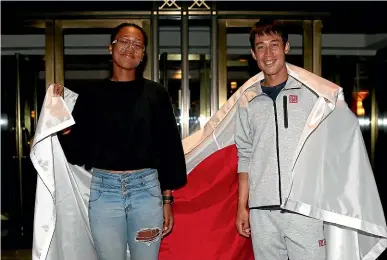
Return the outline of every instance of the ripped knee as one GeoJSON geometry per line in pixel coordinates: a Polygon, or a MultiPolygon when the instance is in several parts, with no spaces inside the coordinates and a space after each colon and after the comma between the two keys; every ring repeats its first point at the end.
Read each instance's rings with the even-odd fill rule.
{"type": "Polygon", "coordinates": [[[161,228],[160,228],[156,227],[158,228],[148,228],[142,229],[137,231],[136,236],[135,238],[136,242],[143,242],[148,244],[149,245],[159,239],[161,234],[161,228]]]}

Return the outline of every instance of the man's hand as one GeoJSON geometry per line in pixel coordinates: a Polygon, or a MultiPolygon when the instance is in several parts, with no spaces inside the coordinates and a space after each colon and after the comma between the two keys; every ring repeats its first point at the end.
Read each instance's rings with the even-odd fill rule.
{"type": "Polygon", "coordinates": [[[63,86],[59,84],[54,84],[53,96],[55,97],[59,97],[63,96],[64,92],[64,86],[63,86]]]}
{"type": "Polygon", "coordinates": [[[239,234],[244,237],[249,238],[250,236],[249,214],[249,210],[246,208],[238,208],[236,222],[236,227],[239,234]]]}
{"type": "Polygon", "coordinates": [[[238,208],[237,213],[236,226],[238,233],[242,236],[246,237],[250,237],[249,213],[248,204],[248,173],[243,172],[239,172],[241,173],[238,173],[238,208]]]}
{"type": "Polygon", "coordinates": [[[164,218],[163,229],[162,237],[163,237],[169,234],[172,230],[174,222],[174,219],[172,211],[172,205],[168,203],[167,203],[163,205],[163,214],[164,218]]]}

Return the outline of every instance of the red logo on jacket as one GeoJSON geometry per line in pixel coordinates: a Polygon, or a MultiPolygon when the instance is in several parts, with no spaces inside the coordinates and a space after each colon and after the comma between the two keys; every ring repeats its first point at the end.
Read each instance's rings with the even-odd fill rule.
{"type": "Polygon", "coordinates": [[[289,95],[289,103],[298,103],[298,96],[296,95],[289,95]]]}
{"type": "Polygon", "coordinates": [[[322,247],[326,245],[326,241],[327,240],[323,239],[318,241],[319,245],[319,247],[322,247]]]}

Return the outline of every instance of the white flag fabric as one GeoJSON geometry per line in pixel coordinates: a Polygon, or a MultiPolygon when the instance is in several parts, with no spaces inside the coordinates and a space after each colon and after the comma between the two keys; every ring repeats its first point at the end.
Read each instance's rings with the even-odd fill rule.
{"type": "MultiPolygon", "coordinates": [[[[287,63],[288,74],[315,92],[319,97],[309,116],[296,150],[293,155],[292,187],[281,207],[285,209],[318,219],[323,220],[326,237],[327,260],[375,260],[387,247],[387,227],[380,199],[357,118],[350,110],[344,100],[342,88],[301,68],[287,63]]],[[[53,85],[47,91],[35,135],[30,156],[38,175],[35,210],[33,256],[33,260],[96,260],[88,219],[88,203],[91,175],[81,167],[68,164],[57,136],[58,132],[76,123],[72,117],[71,112],[78,95],[65,88],[65,98],[53,97],[53,85]]],[[[234,146],[235,110],[237,101],[245,91],[264,78],[260,73],[247,81],[210,119],[204,127],[191,136],[183,140],[188,174],[204,160],[225,147],[234,146]]],[[[179,227],[175,226],[168,244],[175,243],[177,248],[181,240],[173,240],[173,232],[179,233],[179,227]]],[[[166,257],[161,254],[160,259],[175,259],[172,253],[166,257]]],[[[178,211],[176,218],[185,218],[178,211]]],[[[221,221],[231,222],[236,220],[231,218],[221,221]]],[[[193,248],[187,255],[196,253],[193,248]]],[[[183,243],[192,243],[188,240],[183,243]]],[[[196,246],[193,241],[192,248],[196,246]]],[[[217,186],[211,188],[216,190],[217,186]]]]}

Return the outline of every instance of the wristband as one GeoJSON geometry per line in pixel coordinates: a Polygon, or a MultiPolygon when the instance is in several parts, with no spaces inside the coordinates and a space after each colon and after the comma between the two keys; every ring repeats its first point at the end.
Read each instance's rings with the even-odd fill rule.
{"type": "Polygon", "coordinates": [[[169,204],[173,204],[174,202],[174,197],[172,196],[162,196],[163,202],[163,204],[166,204],[166,202],[169,202],[169,204]]]}

